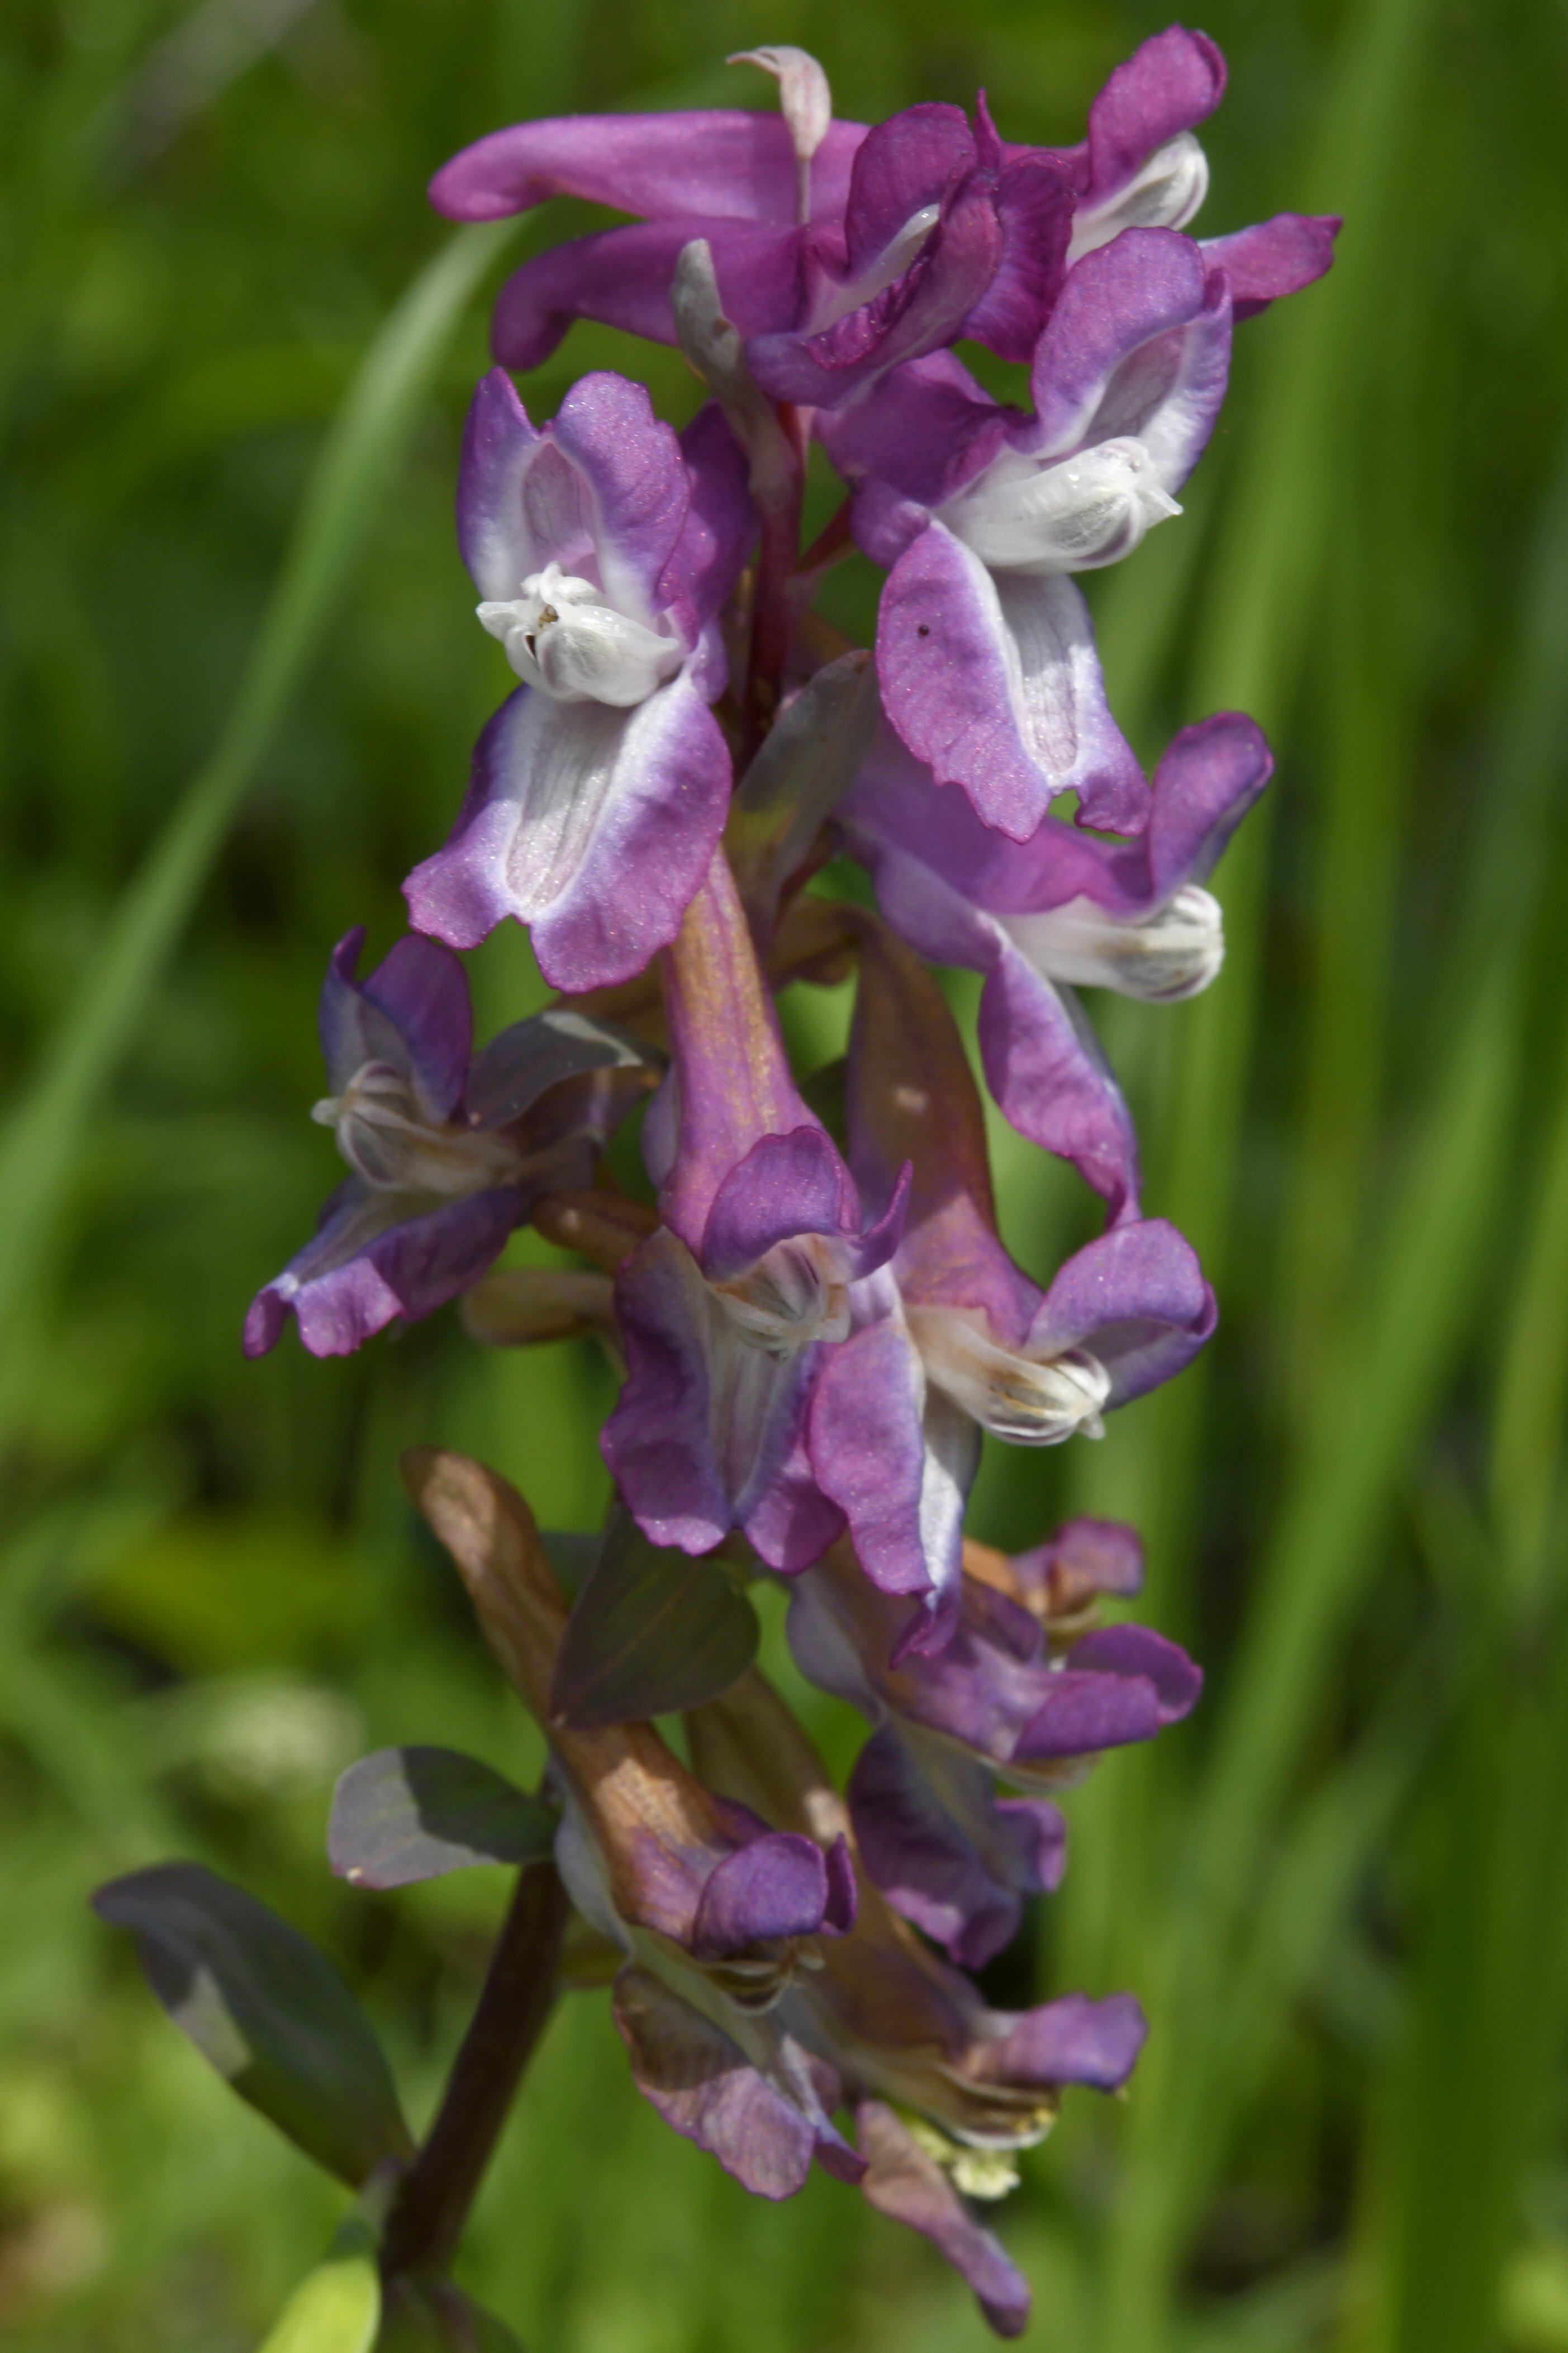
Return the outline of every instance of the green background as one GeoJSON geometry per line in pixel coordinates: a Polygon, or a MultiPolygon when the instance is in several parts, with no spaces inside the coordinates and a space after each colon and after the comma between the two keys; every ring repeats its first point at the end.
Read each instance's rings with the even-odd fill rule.
{"type": "MultiPolygon", "coordinates": [[[[851,6],[544,0],[9,0],[0,31],[0,418],[6,488],[0,520],[0,1062],[12,1109],[0,1145],[5,1515],[0,1593],[0,2337],[29,2353],[244,2353],[329,2238],[342,2201],[180,2042],[83,1898],[100,1878],[176,1852],[237,1875],[326,1943],[382,2030],[420,2122],[476,1989],[503,1874],[480,1871],[390,1898],[331,1882],[321,1843],[332,1776],[375,1744],[445,1740],[526,1775],[539,1755],[395,1481],[401,1445],[458,1443],[516,1477],[547,1525],[593,1525],[605,1493],[594,1440],[609,1388],[587,1347],[491,1356],[463,1343],[451,1313],[344,1364],[238,1356],[245,1303],[306,1234],[336,1164],[305,1113],[319,1087],[313,1003],[329,944],[355,920],[390,944],[403,873],[443,837],[501,675],[451,543],[451,477],[499,258],[469,239],[395,321],[378,391],[350,393],[367,346],[446,238],[421,190],[448,152],[503,121],[568,109],[767,100],[726,49],[789,38],[822,56],[847,115],[987,89],[1005,136],[1070,141],[1104,72],[1163,17],[1109,0],[854,0],[851,6]],[[300,502],[345,396],[352,405],[300,545],[300,502]]],[[[1030,2345],[1061,2353],[1438,2353],[1568,2348],[1568,2200],[1562,2031],[1568,1990],[1568,1697],[1562,1428],[1568,1361],[1568,1039],[1563,1017],[1568,664],[1568,17],[1543,0],[1220,0],[1205,16],[1232,62],[1203,227],[1218,233],[1284,206],[1348,217],[1331,280],[1241,332],[1230,406],[1177,522],[1092,587],[1114,703],[1142,753],[1215,707],[1250,709],[1277,744],[1277,785],[1219,871],[1231,950],[1221,981],[1191,1006],[1095,1008],[1145,1133],[1149,1205],[1193,1235],[1221,1293],[1222,1328],[1200,1366],[1088,1445],[986,1460],[974,1532],[1025,1543],[1072,1508],[1131,1517],[1150,1542],[1149,1614],[1210,1669],[1198,1716],[1072,1795],[1069,1876],[991,1992],[1138,1989],[1154,2036],[1125,2104],[1074,2097],[1000,2226],[1037,2286],[1030,2345]]],[[[478,2211],[463,2277],[542,2353],[959,2353],[985,2340],[963,2291],[922,2247],[821,2178],[784,2209],[752,2202],[641,2105],[598,1994],[561,2009],[478,2211]]],[[[999,1132],[1005,1232],[1042,1273],[1091,1228],[1076,1182],[999,1132]]],[[[679,363],[584,328],[523,390],[537,416],[589,364],[647,369],[667,414],[692,405],[679,363]]],[[[515,931],[471,958],[482,1030],[542,1000],[515,931]]],[[[787,1014],[804,1064],[837,1052],[845,1004],[801,990],[787,1014]]],[[[828,603],[863,635],[875,586],[847,567],[828,603]]],[[[513,254],[589,223],[564,205],[514,237],[513,254]]],[[[852,1729],[802,1700],[840,1768],[852,1729]]]]}

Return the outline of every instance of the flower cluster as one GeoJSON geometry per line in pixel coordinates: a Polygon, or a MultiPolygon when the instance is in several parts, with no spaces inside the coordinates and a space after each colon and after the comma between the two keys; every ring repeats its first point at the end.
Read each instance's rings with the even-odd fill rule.
{"type": "Polygon", "coordinates": [[[464,443],[457,521],[464,561],[518,684],[482,733],[452,836],[406,882],[412,933],[362,982],[357,933],[334,951],[321,1002],[330,1123],[351,1170],[311,1240],[251,1308],[246,1346],[270,1348],[289,1311],[319,1356],[468,1293],[469,1330],[493,1341],[601,1329],[626,1376],[602,1451],[650,1563],[698,1556],[732,1606],[749,1577],[789,1581],[788,1636],[800,1669],[872,1723],[844,1798],[755,1671],[687,1687],[688,1767],[654,1731],[671,1662],[610,1719],[561,1704],[562,1660],[593,1646],[604,1559],[570,1610],[522,1502],[477,1466],[430,1457],[416,1497],[458,1558],[495,1648],[551,1738],[562,1872],[577,1909],[616,1956],[616,2013],[639,2086],[672,2125],[763,2196],[792,2193],[815,2158],[936,2242],[1004,2335],[1025,2325],[1028,2294],[970,2201],[999,2194],[1069,2084],[1121,2085],[1144,2033],[1129,1995],[998,2015],[970,1982],[1065,1866],[1059,1793],[1104,1749],[1149,1737],[1194,1706],[1198,1671],[1158,1634],[1096,1613],[1138,1590],[1142,1560],[1130,1529],[1080,1519],[1014,1560],[964,1536],[982,1438],[1058,1445],[1188,1365],[1214,1328],[1215,1303],[1188,1243],[1142,1207],[1132,1124],[1074,991],[1177,1000],[1215,979],[1224,936],[1207,877],[1272,765],[1257,727],[1232,712],[1184,728],[1147,778],[1110,712],[1078,575],[1122,560],[1176,504],[1224,399],[1233,324],[1327,269],[1336,222],[1288,216],[1211,239],[1189,233],[1208,182],[1196,129],[1222,96],[1225,66],[1207,37],[1173,26],[1111,74],[1074,149],[1010,144],[986,110],[922,103],[872,127],[836,120],[821,67],[787,47],[747,54],[779,82],[781,111],[574,118],[499,131],[445,166],[431,193],[450,217],[489,220],[569,194],[633,217],[532,258],[503,287],[464,443]],[[980,972],[979,1059],[996,1107],[1025,1138],[1069,1162],[1106,1207],[1107,1227],[1040,1289],[998,1238],[979,1089],[933,965],[980,972]],[[678,435],[635,382],[597,372],[535,425],[506,371],[534,368],[581,317],[679,345],[712,396],[678,435]],[[526,925],[555,1004],[475,1054],[458,956],[509,915],[526,925]],[[797,1079],[773,1002],[784,982],[857,973],[846,1065],[797,1079]],[[885,570],[873,657],[810,612],[825,569],[856,547],[885,570]],[[595,1270],[489,1271],[515,1228],[530,1220],[595,1270]],[[837,513],[804,554],[800,518],[814,446],[842,480],[837,513]],[[1028,408],[998,402],[958,354],[961,344],[1028,367],[1028,408]],[[603,1150],[636,1107],[647,1187],[616,1181],[603,1150]],[[833,897],[833,860],[858,860],[868,887],[833,897]]]}

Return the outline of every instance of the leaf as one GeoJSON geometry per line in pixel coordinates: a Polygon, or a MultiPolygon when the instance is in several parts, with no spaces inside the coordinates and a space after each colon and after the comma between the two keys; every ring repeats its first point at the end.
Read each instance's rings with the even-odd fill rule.
{"type": "Polygon", "coordinates": [[[173,2020],[237,2091],[325,2168],[356,2189],[384,2159],[406,2159],[413,2147],[384,2056],[358,2004],[330,1961],[315,1946],[250,1894],[195,1863],[172,1862],[134,1873],[100,1887],[90,1900],[102,1919],[135,1932],[148,1981],[173,2020]]]}
{"type": "Polygon", "coordinates": [[[390,2281],[385,2288],[381,2329],[375,2339],[374,2353],[523,2353],[519,2341],[506,2326],[447,2282],[399,2278],[390,2281]]]}
{"type": "Polygon", "coordinates": [[[370,2353],[381,2341],[382,2293],[374,2240],[363,2221],[354,2216],[339,2233],[331,2253],[299,2284],[258,2353],[370,2353]]]}
{"type": "Polygon", "coordinates": [[[526,1795],[479,1760],[441,1746],[411,1746],[379,1750],[350,1766],[336,1784],[328,1831],[328,1853],[332,1872],[360,1887],[389,1890],[477,1864],[498,1862],[521,1866],[552,1853],[557,1818],[550,1807],[526,1795]]]}
{"type": "Polygon", "coordinates": [[[615,1507],[597,1558],[580,1590],[563,1639],[552,1692],[552,1713],[576,1730],[683,1710],[719,1695],[753,1662],[760,1636],[755,1613],[722,1567],[714,1561],[654,1546],[623,1506],[615,1507]]]}
{"type": "Polygon", "coordinates": [[[857,648],[824,667],[784,707],[737,788],[725,843],[747,906],[771,924],[784,883],[805,858],[820,827],[852,785],[873,736],[879,708],[872,654],[857,648]]]}

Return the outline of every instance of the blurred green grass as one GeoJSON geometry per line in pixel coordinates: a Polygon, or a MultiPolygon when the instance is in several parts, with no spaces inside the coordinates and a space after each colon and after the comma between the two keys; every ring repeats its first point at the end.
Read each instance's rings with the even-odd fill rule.
{"type": "MultiPolygon", "coordinates": [[[[1242,332],[1231,406],[1179,522],[1093,587],[1113,697],[1142,749],[1223,702],[1255,709],[1279,754],[1274,805],[1221,869],[1231,960],[1196,1005],[1097,1008],[1145,1132],[1150,1205],[1192,1229],[1222,1288],[1222,1331],[1197,1373],[1116,1419],[1102,1447],[987,1456],[975,1531],[1023,1543],[1073,1507],[1138,1519],[1151,1539],[1151,1613],[1210,1667],[1199,1716],[1072,1797],[1073,1867],[1005,1989],[1135,1986],[1156,2030],[1129,2103],[1072,2103],[1001,2222],[1038,2290],[1030,2343],[1056,2353],[1547,2353],[1568,2345],[1568,2168],[1563,2061],[1568,1799],[1563,1416],[1568,1388],[1568,1046],[1563,1018],[1568,592],[1568,194],[1562,165],[1568,20],[1544,0],[1493,10],[1455,0],[1228,0],[1205,16],[1232,61],[1205,225],[1225,229],[1282,206],[1344,210],[1342,263],[1327,285],[1242,332]]],[[[456,1442],[516,1477],[548,1524],[593,1524],[606,1376],[585,1351],[480,1356],[445,1315],[345,1365],[237,1356],[243,1306],[313,1219],[332,1155],[302,1115],[318,1090],[312,1004],[327,947],[354,920],[391,941],[402,873],[444,833],[500,674],[469,609],[448,521],[458,429],[484,349],[479,300],[416,354],[405,412],[363,474],[359,554],[312,612],[254,774],[210,790],[209,831],[118,967],[142,861],[225,741],[316,459],[369,344],[445,245],[422,184],[466,138],[529,112],[724,99],[727,49],[792,38],[818,51],[849,114],[987,87],[1005,132],[1071,139],[1099,79],[1163,15],[1103,0],[659,9],[628,0],[314,0],[314,5],[12,0],[0,37],[6,208],[0,225],[2,1081],[17,1106],[52,1084],[55,1124],[0,1136],[0,1259],[7,1271],[0,1601],[0,2335],[27,2353],[244,2353],[331,2232],[334,2196],[174,2037],[82,1898],[103,1875],[174,1852],[227,1869],[327,1942],[363,1993],[422,2116],[465,2016],[504,1891],[485,1872],[384,1899],[331,1883],[320,1844],[331,1777],[353,1753],[396,1738],[453,1742],[525,1777],[539,1760],[393,1476],[401,1445],[456,1442]],[[96,972],[101,1029],[66,1087],[57,1024],[96,972]]],[[[475,2220],[468,2282],[542,2353],[945,2353],[984,2341],[965,2296],[921,2248],[825,2180],[781,2210],[752,2203],[637,2101],[598,1995],[562,2007],[475,2220]]],[[[1040,1271],[1089,1229],[1074,1184],[997,1127],[1006,1232],[1040,1271]]],[[[679,363],[584,328],[523,390],[546,413],[585,365],[646,371],[668,415],[692,405],[679,363]]],[[[513,934],[471,959],[482,1026],[539,1001],[527,944],[513,934]]],[[[796,991],[791,1038],[807,1061],[837,1052],[843,1002],[796,991]]],[[[868,630],[868,575],[847,567],[834,617],[868,630]]],[[[847,1727],[791,1679],[840,1766],[847,1727]]]]}

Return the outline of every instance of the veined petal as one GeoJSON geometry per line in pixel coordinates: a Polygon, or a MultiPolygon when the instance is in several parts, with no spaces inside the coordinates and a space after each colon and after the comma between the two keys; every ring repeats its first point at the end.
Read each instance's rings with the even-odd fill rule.
{"type": "Polygon", "coordinates": [[[1127,185],[1159,149],[1207,118],[1220,103],[1226,85],[1226,65],[1220,50],[1207,36],[1174,25],[1144,41],[1131,58],[1116,68],[1089,106],[1087,140],[1071,151],[1050,151],[1070,174],[1083,198],[1090,205],[1101,203],[1127,185]]]}
{"type": "Polygon", "coordinates": [[[866,1575],[885,1593],[922,1595],[954,1582],[960,1571],[962,1515],[969,1482],[939,1461],[927,1495],[927,1451],[922,1423],[927,1390],[920,1358],[901,1324],[889,1318],[867,1326],[829,1354],[819,1374],[811,1404],[807,1442],[816,1483],[847,1517],[857,1554],[866,1575]]]}
{"type": "Polygon", "coordinates": [[[1152,153],[1132,177],[1112,194],[1098,201],[1080,201],[1074,223],[1068,259],[1073,262],[1111,242],[1129,227],[1142,227],[1179,229],[1186,226],[1201,207],[1210,185],[1207,157],[1191,131],[1181,131],[1152,153]]]}
{"type": "Polygon", "coordinates": [[[984,343],[1005,360],[1027,361],[1061,287],[1074,224],[1074,196],[1068,179],[1046,158],[1031,157],[1017,160],[1001,172],[995,200],[1002,233],[1002,250],[992,282],[963,324],[961,334],[984,343]]]}
{"type": "Polygon", "coordinates": [[[509,913],[530,926],[541,968],[554,987],[574,993],[630,978],[673,936],[711,858],[726,813],[731,771],[729,753],[716,723],[686,677],[679,676],[631,711],[554,701],[524,688],[511,697],[479,738],[469,794],[447,846],[415,870],[405,887],[413,923],[455,947],[473,946],[509,913]]]}
{"type": "Polygon", "coordinates": [[[671,427],[655,417],[647,388],[610,371],[598,371],[579,380],[566,396],[550,429],[555,445],[578,472],[587,491],[601,585],[620,611],[648,619],[659,609],[661,581],[682,534],[692,494],[678,437],[671,427]]]}
{"type": "Polygon", "coordinates": [[[978,557],[935,522],[900,556],[882,592],[877,635],[878,666],[889,717],[905,744],[942,782],[961,784],[984,822],[1021,841],[1033,833],[1057,793],[1077,789],[1085,822],[1128,830],[1142,822],[1149,794],[1141,769],[1110,715],[1086,607],[1070,578],[991,575],[978,557]]]}
{"type": "MultiPolygon", "coordinates": [[[[437,174],[429,187],[432,204],[449,217],[471,221],[504,217],[564,194],[644,216],[707,216],[790,225],[795,220],[795,154],[788,126],[778,113],[735,109],[717,109],[637,115],[580,115],[528,121],[493,133],[461,152],[437,174]]],[[[845,208],[855,155],[868,134],[863,124],[833,121],[813,151],[812,197],[815,216],[837,219],[845,208]]]]}

